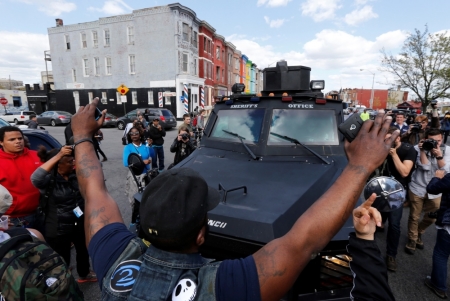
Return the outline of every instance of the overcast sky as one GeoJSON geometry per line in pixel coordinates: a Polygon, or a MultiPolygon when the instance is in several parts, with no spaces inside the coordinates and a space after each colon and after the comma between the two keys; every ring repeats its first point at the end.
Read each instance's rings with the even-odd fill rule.
{"type": "MultiPolygon", "coordinates": [[[[450,0],[390,0],[207,0],[186,0],[179,2],[196,12],[198,18],[206,21],[215,28],[217,33],[225,37],[262,69],[283,58],[291,65],[304,65],[312,68],[311,79],[325,79],[326,85],[325,92],[335,89],[346,88],[372,88],[372,74],[375,73],[375,88],[388,89],[393,80],[389,76],[380,72],[380,49],[384,48],[393,55],[399,52],[408,33],[417,28],[423,31],[427,23],[431,33],[446,31],[450,29],[449,16],[450,0]]],[[[55,18],[62,18],[65,25],[97,20],[107,16],[130,13],[136,9],[173,3],[175,1],[135,0],[0,0],[2,10],[0,56],[0,78],[8,78],[22,80],[26,83],[40,82],[40,71],[45,71],[44,51],[49,49],[47,28],[55,26],[55,18]]]]}

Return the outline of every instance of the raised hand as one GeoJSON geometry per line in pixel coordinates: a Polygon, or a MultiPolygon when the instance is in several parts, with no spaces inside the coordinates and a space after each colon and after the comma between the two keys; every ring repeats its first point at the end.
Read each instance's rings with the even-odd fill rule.
{"type": "Polygon", "coordinates": [[[375,231],[377,226],[381,226],[382,219],[379,211],[375,208],[371,206],[376,198],[376,194],[374,193],[361,205],[353,210],[353,222],[355,229],[356,237],[367,240],[373,240],[375,231]]]}

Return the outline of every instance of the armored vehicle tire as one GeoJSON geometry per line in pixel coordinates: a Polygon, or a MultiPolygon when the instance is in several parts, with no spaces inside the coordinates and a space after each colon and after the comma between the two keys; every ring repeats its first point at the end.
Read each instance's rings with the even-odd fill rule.
{"type": "Polygon", "coordinates": [[[125,126],[123,122],[118,122],[117,124],[117,128],[120,130],[124,130],[124,128],[125,126]]]}
{"type": "Polygon", "coordinates": [[[52,118],[50,125],[51,123],[51,126],[55,127],[56,125],[55,119],[54,121],[52,118]]]}

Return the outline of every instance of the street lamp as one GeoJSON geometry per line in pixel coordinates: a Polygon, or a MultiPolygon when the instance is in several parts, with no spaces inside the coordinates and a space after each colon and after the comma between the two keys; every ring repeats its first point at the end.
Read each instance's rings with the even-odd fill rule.
{"type": "Polygon", "coordinates": [[[370,108],[373,109],[373,105],[374,93],[374,83],[375,73],[372,72],[368,70],[362,69],[359,70],[362,71],[366,71],[372,74],[373,76],[372,88],[371,93],[370,104],[370,108]]]}

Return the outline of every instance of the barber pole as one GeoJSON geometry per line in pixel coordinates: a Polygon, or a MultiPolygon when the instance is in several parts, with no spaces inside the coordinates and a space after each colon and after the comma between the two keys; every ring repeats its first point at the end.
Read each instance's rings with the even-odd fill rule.
{"type": "Polygon", "coordinates": [[[163,107],[163,94],[162,92],[158,92],[158,95],[159,107],[163,107]]]}
{"type": "Polygon", "coordinates": [[[204,87],[200,87],[200,104],[202,109],[204,109],[205,105],[204,98],[204,87]]]}
{"type": "Polygon", "coordinates": [[[184,113],[187,114],[189,113],[188,102],[189,101],[188,96],[188,89],[187,84],[184,84],[184,96],[183,100],[184,108],[184,113]]]}

